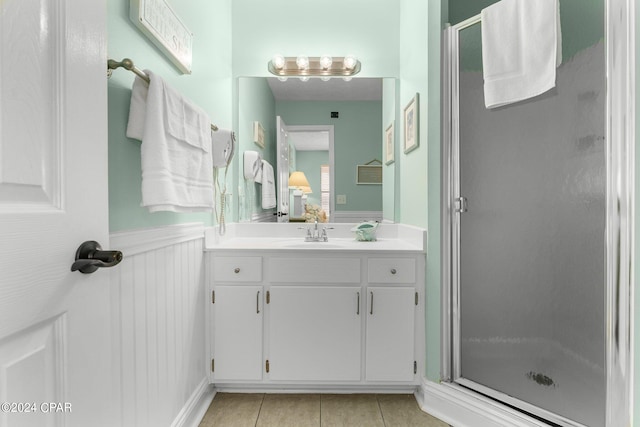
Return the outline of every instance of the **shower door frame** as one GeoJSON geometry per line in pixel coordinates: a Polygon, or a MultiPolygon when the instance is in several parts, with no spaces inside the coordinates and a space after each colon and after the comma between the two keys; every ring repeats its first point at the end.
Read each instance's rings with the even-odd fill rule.
{"type": "MultiPolygon", "coordinates": [[[[606,99],[606,172],[605,279],[606,283],[605,332],[606,393],[605,418],[607,427],[630,425],[632,412],[633,350],[632,322],[633,318],[634,241],[635,168],[635,0],[605,0],[606,99]]],[[[466,393],[454,382],[460,379],[459,278],[459,222],[456,211],[456,201],[459,196],[458,115],[458,35],[461,30],[481,21],[478,15],[444,30],[443,39],[442,72],[443,92],[442,100],[441,243],[442,316],[441,355],[441,380],[455,392],[466,393]]],[[[557,415],[515,399],[494,390],[485,389],[486,394],[551,421],[568,425],[581,425],[557,415]]]]}

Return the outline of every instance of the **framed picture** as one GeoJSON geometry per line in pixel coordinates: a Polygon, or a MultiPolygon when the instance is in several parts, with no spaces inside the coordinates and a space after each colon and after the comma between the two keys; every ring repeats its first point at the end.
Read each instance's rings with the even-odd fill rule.
{"type": "Polygon", "coordinates": [[[262,126],[259,121],[255,121],[254,124],[253,138],[255,143],[262,148],[265,148],[265,137],[264,133],[265,133],[264,129],[262,126]]]}
{"type": "Polygon", "coordinates": [[[365,184],[382,185],[382,165],[357,165],[357,171],[356,184],[360,185],[365,184]]]}
{"type": "Polygon", "coordinates": [[[390,125],[386,128],[385,133],[384,145],[385,149],[385,164],[388,165],[394,162],[394,122],[392,121],[390,125]]]}
{"type": "Polygon", "coordinates": [[[130,18],[137,28],[157,46],[182,73],[191,75],[193,35],[176,14],[166,0],[130,0],[130,18]]]}
{"type": "Polygon", "coordinates": [[[407,153],[419,147],[419,95],[417,92],[414,97],[407,105],[404,110],[404,152],[407,153]]]}

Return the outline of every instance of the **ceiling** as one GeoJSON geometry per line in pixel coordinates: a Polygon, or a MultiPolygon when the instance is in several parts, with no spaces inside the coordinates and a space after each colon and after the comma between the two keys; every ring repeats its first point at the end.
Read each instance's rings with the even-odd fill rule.
{"type": "Polygon", "coordinates": [[[382,78],[354,78],[348,82],[340,78],[333,78],[328,81],[323,81],[318,78],[311,78],[306,83],[294,77],[290,77],[287,81],[283,82],[275,78],[266,78],[276,101],[382,101],[382,78]]]}
{"type": "Polygon", "coordinates": [[[329,131],[289,131],[289,142],[295,147],[296,151],[329,151],[329,131]]]}

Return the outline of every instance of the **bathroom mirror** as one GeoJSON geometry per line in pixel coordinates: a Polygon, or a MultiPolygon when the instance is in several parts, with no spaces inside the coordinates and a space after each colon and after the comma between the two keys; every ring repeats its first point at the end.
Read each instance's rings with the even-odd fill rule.
{"type": "MultiPolygon", "coordinates": [[[[288,178],[284,170],[289,174],[297,170],[304,172],[310,182],[311,192],[302,194],[307,203],[323,207],[323,198],[329,214],[329,222],[358,222],[364,220],[394,221],[394,187],[395,163],[385,165],[382,143],[385,130],[395,118],[396,78],[354,78],[348,82],[341,79],[326,82],[316,78],[303,82],[296,78],[290,78],[284,82],[269,77],[241,77],[238,81],[239,153],[249,150],[257,151],[273,166],[278,186],[288,178]],[[376,161],[383,165],[383,184],[357,184],[357,166],[376,161]],[[287,128],[287,147],[278,153],[278,131],[276,121],[278,115],[287,128]],[[265,129],[265,148],[253,142],[252,128],[256,121],[265,129]],[[321,181],[321,170],[325,172],[324,189],[321,181]],[[329,127],[333,132],[333,141],[329,141],[329,127]],[[333,143],[333,153],[329,147],[333,143]]],[[[245,181],[240,170],[240,221],[271,221],[274,213],[261,207],[262,186],[245,181]]],[[[300,203],[300,198],[295,200],[292,188],[284,210],[280,206],[274,211],[287,213],[278,219],[282,222],[300,221],[299,208],[294,214],[294,202],[300,203]]],[[[288,190],[277,189],[278,202],[285,201],[288,190]]]]}

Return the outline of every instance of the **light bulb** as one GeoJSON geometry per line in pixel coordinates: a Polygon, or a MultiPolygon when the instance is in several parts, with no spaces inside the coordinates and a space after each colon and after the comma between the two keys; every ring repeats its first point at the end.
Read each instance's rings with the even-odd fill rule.
{"type": "Polygon", "coordinates": [[[279,54],[275,54],[272,59],[272,63],[275,69],[280,70],[284,68],[286,62],[284,57],[279,54]]]}
{"type": "Polygon", "coordinates": [[[319,62],[322,69],[326,69],[325,70],[330,68],[332,64],[332,57],[328,55],[324,55],[320,57],[320,61],[319,62]]]}
{"type": "Polygon", "coordinates": [[[352,80],[352,77],[350,76],[347,76],[343,77],[343,80],[346,82],[348,82],[352,80]]]}
{"type": "Polygon", "coordinates": [[[279,81],[284,82],[286,82],[288,79],[288,77],[284,76],[281,76],[277,77],[279,81]]]}
{"type": "Polygon", "coordinates": [[[326,81],[325,82],[330,80],[330,77],[328,76],[323,76],[320,78],[322,81],[326,81]]]}
{"type": "Polygon", "coordinates": [[[309,76],[303,76],[299,78],[301,80],[299,81],[306,82],[309,80],[309,76]]]}
{"type": "Polygon", "coordinates": [[[298,56],[296,60],[296,63],[299,69],[303,70],[307,70],[309,67],[309,60],[307,56],[300,55],[302,56],[298,56]]]}
{"type": "Polygon", "coordinates": [[[349,55],[344,58],[344,65],[346,69],[351,70],[355,68],[357,64],[357,59],[356,57],[352,55],[349,55]]]}

